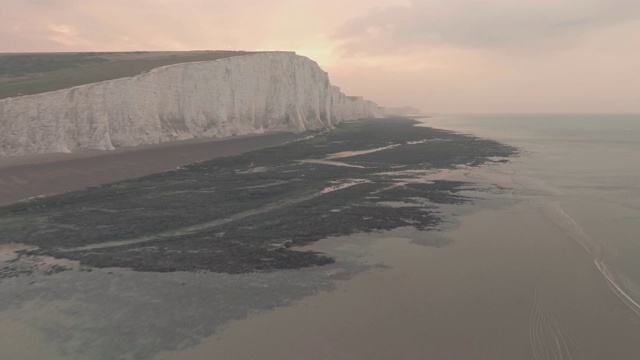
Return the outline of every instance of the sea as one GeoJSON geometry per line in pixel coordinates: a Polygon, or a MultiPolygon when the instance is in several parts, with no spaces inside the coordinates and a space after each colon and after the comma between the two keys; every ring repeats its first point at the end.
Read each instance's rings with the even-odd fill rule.
{"type": "Polygon", "coordinates": [[[594,263],[616,294],[640,315],[640,114],[487,114],[481,115],[437,115],[420,121],[425,125],[497,140],[521,149],[520,155],[507,166],[501,167],[498,171],[509,174],[512,185],[520,189],[514,193],[522,201],[533,202],[543,207],[548,218],[562,229],[593,257],[594,263]]]}
{"type": "MultiPolygon", "coordinates": [[[[335,259],[333,264],[277,271],[234,274],[207,272],[148,272],[114,268],[27,274],[4,279],[0,293],[0,359],[120,358],[181,360],[210,359],[640,359],[640,121],[640,114],[489,114],[480,115],[435,115],[417,118],[418,125],[454,131],[511,145],[519,151],[515,157],[497,158],[480,166],[470,164],[412,174],[414,181],[452,180],[470,184],[454,190],[472,202],[429,204],[429,210],[443,214],[443,222],[436,230],[420,231],[411,226],[330,237],[296,249],[316,251],[335,259]]],[[[393,206],[416,206],[398,201],[393,206]]],[[[325,162],[328,172],[336,164],[325,162]]],[[[393,147],[371,149],[380,152],[393,147]]]]}
{"type": "Polygon", "coordinates": [[[328,278],[346,276],[329,291],[322,291],[290,305],[231,323],[224,331],[184,352],[162,354],[159,359],[198,359],[214,353],[221,358],[390,359],[640,359],[640,201],[640,114],[487,114],[483,115],[434,115],[417,119],[422,125],[494,140],[516,147],[519,155],[480,166],[463,166],[425,175],[424,180],[446,179],[476,184],[463,194],[475,200],[470,204],[438,207],[449,221],[437,231],[417,231],[409,227],[320,240],[308,248],[334,256],[336,264],[319,268],[328,278]],[[485,184],[491,191],[477,191],[479,184],[485,184]],[[440,247],[420,245],[442,243],[440,247]]]}

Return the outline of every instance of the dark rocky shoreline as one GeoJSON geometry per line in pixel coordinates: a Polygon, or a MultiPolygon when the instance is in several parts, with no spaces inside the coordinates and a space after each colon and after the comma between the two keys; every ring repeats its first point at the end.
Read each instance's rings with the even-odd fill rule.
{"type": "Polygon", "coordinates": [[[374,119],[342,124],[336,130],[319,134],[307,139],[224,158],[201,162],[175,170],[70,193],[41,198],[0,208],[0,244],[16,243],[39,247],[21,256],[47,256],[76,261],[86,267],[122,267],[140,271],[167,272],[178,271],[236,273],[298,268],[332,263],[333,259],[322,254],[294,249],[324,238],[410,226],[420,230],[436,229],[445,218],[434,208],[438,204],[456,204],[472,201],[459,192],[477,185],[452,181],[421,182],[419,172],[479,165],[516,155],[516,149],[493,141],[431,128],[415,126],[415,120],[399,119],[374,119]],[[347,151],[356,153],[335,155],[347,151]]]}

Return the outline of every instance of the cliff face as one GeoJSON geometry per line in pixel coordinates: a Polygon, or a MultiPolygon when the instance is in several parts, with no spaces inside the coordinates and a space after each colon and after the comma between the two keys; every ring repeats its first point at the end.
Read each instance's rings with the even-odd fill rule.
{"type": "Polygon", "coordinates": [[[289,52],[271,52],[205,62],[186,63],[158,68],[138,76],[85,85],[58,91],[0,100],[0,156],[10,156],[41,153],[66,152],[82,149],[106,149],[197,137],[224,137],[239,134],[259,133],[269,131],[285,131],[298,132],[315,129],[328,128],[341,121],[381,115],[380,108],[372,102],[344,95],[339,88],[331,85],[327,75],[315,62],[289,52]]]}

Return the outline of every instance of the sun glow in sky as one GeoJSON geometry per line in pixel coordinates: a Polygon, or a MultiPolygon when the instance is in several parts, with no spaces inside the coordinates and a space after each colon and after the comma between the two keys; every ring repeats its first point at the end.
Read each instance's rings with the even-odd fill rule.
{"type": "Polygon", "coordinates": [[[415,106],[428,113],[445,112],[640,112],[640,1],[630,0],[328,0],[4,0],[0,14],[0,52],[181,50],[212,49],[249,50],[293,50],[316,61],[330,74],[332,82],[351,95],[360,95],[386,106],[415,106]]]}

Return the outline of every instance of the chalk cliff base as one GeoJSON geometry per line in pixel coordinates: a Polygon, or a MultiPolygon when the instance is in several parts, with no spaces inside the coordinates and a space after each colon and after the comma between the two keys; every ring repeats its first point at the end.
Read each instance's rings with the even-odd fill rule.
{"type": "Polygon", "coordinates": [[[118,148],[112,151],[90,150],[67,153],[45,154],[0,158],[0,206],[9,204],[33,197],[57,194],[139,177],[170,170],[196,162],[210,160],[219,157],[231,156],[269,146],[279,145],[305,135],[279,132],[277,133],[254,134],[220,139],[196,139],[118,148]]]}
{"type": "Polygon", "coordinates": [[[300,132],[307,130],[330,128],[342,121],[379,115],[381,111],[376,104],[358,97],[348,97],[330,83],[328,76],[315,62],[291,52],[268,52],[211,61],[187,63],[161,67],[137,76],[85,85],[63,90],[0,100],[0,156],[13,156],[44,153],[69,152],[81,149],[95,149],[108,150],[123,146],[131,146],[198,137],[225,137],[235,135],[277,131],[300,132]]]}

